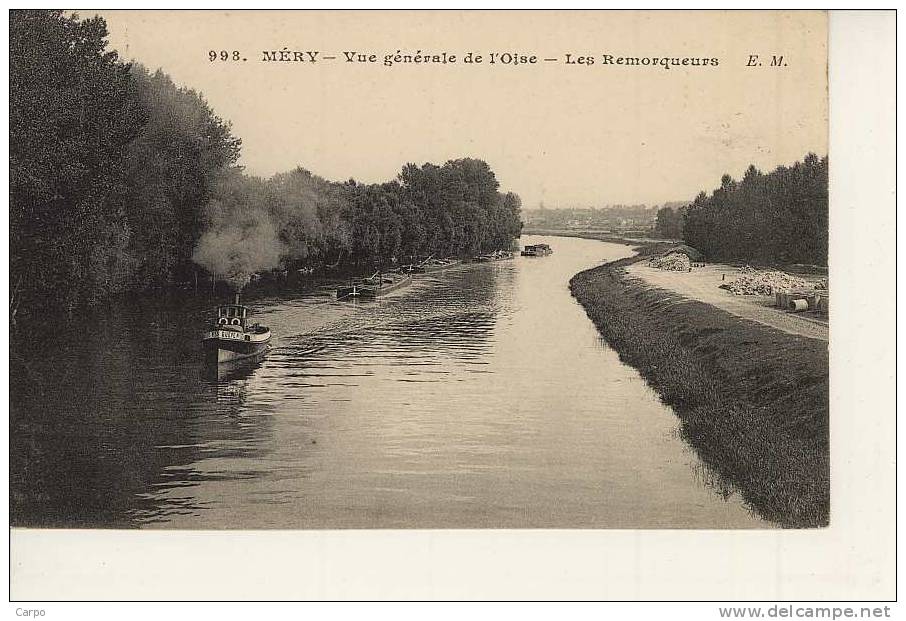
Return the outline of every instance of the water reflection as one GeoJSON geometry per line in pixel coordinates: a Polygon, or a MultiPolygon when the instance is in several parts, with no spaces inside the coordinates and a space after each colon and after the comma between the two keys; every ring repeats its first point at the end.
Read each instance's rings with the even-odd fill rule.
{"type": "Polygon", "coordinates": [[[195,515],[202,507],[190,496],[162,496],[156,491],[170,486],[191,487],[211,476],[196,470],[192,465],[212,455],[225,458],[259,456],[269,441],[267,419],[256,417],[246,420],[244,379],[250,377],[255,368],[235,369],[214,382],[193,351],[202,326],[191,301],[176,298],[165,302],[145,301],[141,308],[131,304],[99,314],[94,321],[59,319],[52,324],[19,332],[11,353],[11,481],[11,521],[16,525],[118,527],[130,526],[150,515],[159,521],[176,514],[195,515]],[[24,337],[41,334],[41,341],[24,337]]]}
{"type": "Polygon", "coordinates": [[[203,368],[203,376],[205,380],[217,386],[221,385],[228,386],[232,383],[249,378],[262,366],[262,363],[268,352],[264,352],[260,356],[215,364],[205,364],[203,368]]]}
{"type": "Polygon", "coordinates": [[[577,239],[535,238],[555,246],[552,257],[466,266],[423,277],[409,287],[375,301],[348,303],[317,295],[252,303],[256,319],[270,326],[276,338],[267,358],[212,370],[203,366],[198,341],[206,303],[186,295],[116,307],[76,326],[66,322],[40,328],[37,339],[17,339],[11,355],[11,521],[20,526],[152,526],[205,528],[490,527],[760,527],[732,490],[720,488],[675,432],[677,421],[642,380],[607,347],[567,290],[568,277],[583,268],[627,252],[624,247],[577,239]]]}

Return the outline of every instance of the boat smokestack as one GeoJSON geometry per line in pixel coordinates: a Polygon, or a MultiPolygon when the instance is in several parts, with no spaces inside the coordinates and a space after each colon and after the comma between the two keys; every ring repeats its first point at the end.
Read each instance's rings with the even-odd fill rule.
{"type": "Polygon", "coordinates": [[[237,292],[235,294],[235,305],[240,305],[240,294],[241,293],[237,292]]]}

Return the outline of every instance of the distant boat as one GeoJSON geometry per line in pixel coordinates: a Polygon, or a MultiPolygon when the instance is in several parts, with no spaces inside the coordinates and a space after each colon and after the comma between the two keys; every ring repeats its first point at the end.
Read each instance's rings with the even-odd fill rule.
{"type": "Polygon", "coordinates": [[[546,256],[551,255],[553,251],[548,244],[538,244],[534,245],[526,245],[521,254],[523,256],[546,256]]]}
{"type": "Polygon", "coordinates": [[[216,319],[202,339],[206,363],[211,365],[253,358],[263,355],[268,350],[271,339],[271,332],[268,327],[257,324],[249,324],[248,319],[250,314],[249,309],[239,303],[239,295],[237,293],[235,303],[218,306],[216,319]]]}
{"type": "Polygon", "coordinates": [[[336,291],[337,299],[368,298],[376,298],[408,285],[412,279],[409,274],[392,272],[390,273],[377,273],[367,278],[355,279],[349,284],[337,287],[336,291]]]}

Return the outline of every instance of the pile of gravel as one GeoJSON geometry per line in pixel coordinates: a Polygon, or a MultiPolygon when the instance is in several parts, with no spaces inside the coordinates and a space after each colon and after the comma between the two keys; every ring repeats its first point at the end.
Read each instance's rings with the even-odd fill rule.
{"type": "Polygon", "coordinates": [[[800,278],[778,271],[756,271],[750,272],[746,269],[746,273],[735,280],[720,286],[736,295],[774,295],[775,292],[792,289],[812,288],[808,282],[800,278]]]}
{"type": "Polygon", "coordinates": [[[691,267],[691,263],[689,257],[682,253],[671,253],[664,256],[652,258],[649,262],[649,266],[658,268],[663,270],[678,271],[689,271],[691,267]]]}

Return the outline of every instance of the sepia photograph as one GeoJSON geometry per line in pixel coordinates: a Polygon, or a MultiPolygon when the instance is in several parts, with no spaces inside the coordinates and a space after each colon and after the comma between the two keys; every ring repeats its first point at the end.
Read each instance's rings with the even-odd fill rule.
{"type": "MultiPolygon", "coordinates": [[[[611,54],[596,56],[539,48],[553,62],[508,50],[480,54],[431,50],[284,50],[287,31],[350,20],[350,16],[192,13],[139,11],[101,15],[16,10],[10,15],[11,90],[11,521],[18,526],[216,528],[821,527],[829,522],[826,17],[820,13],[703,16],[720,32],[787,31],[789,51],[760,55],[734,37],[733,50],[661,40],[653,58],[611,54]],[[230,39],[236,49],[187,49],[201,25],[220,34],[241,25],[255,40],[230,39]],[[595,96],[572,99],[597,81],[595,96]],[[787,109],[765,104],[782,95],[787,109]]],[[[682,15],[613,15],[633,30],[676,31],[682,15]]],[[[441,16],[425,15],[424,28],[439,28],[441,16]]]]}
{"type": "Polygon", "coordinates": [[[462,11],[20,10],[9,11],[9,521],[14,533],[66,530],[263,531],[498,529],[822,531],[834,525],[839,507],[831,493],[831,288],[829,182],[829,37],[827,11],[462,11]]]}

